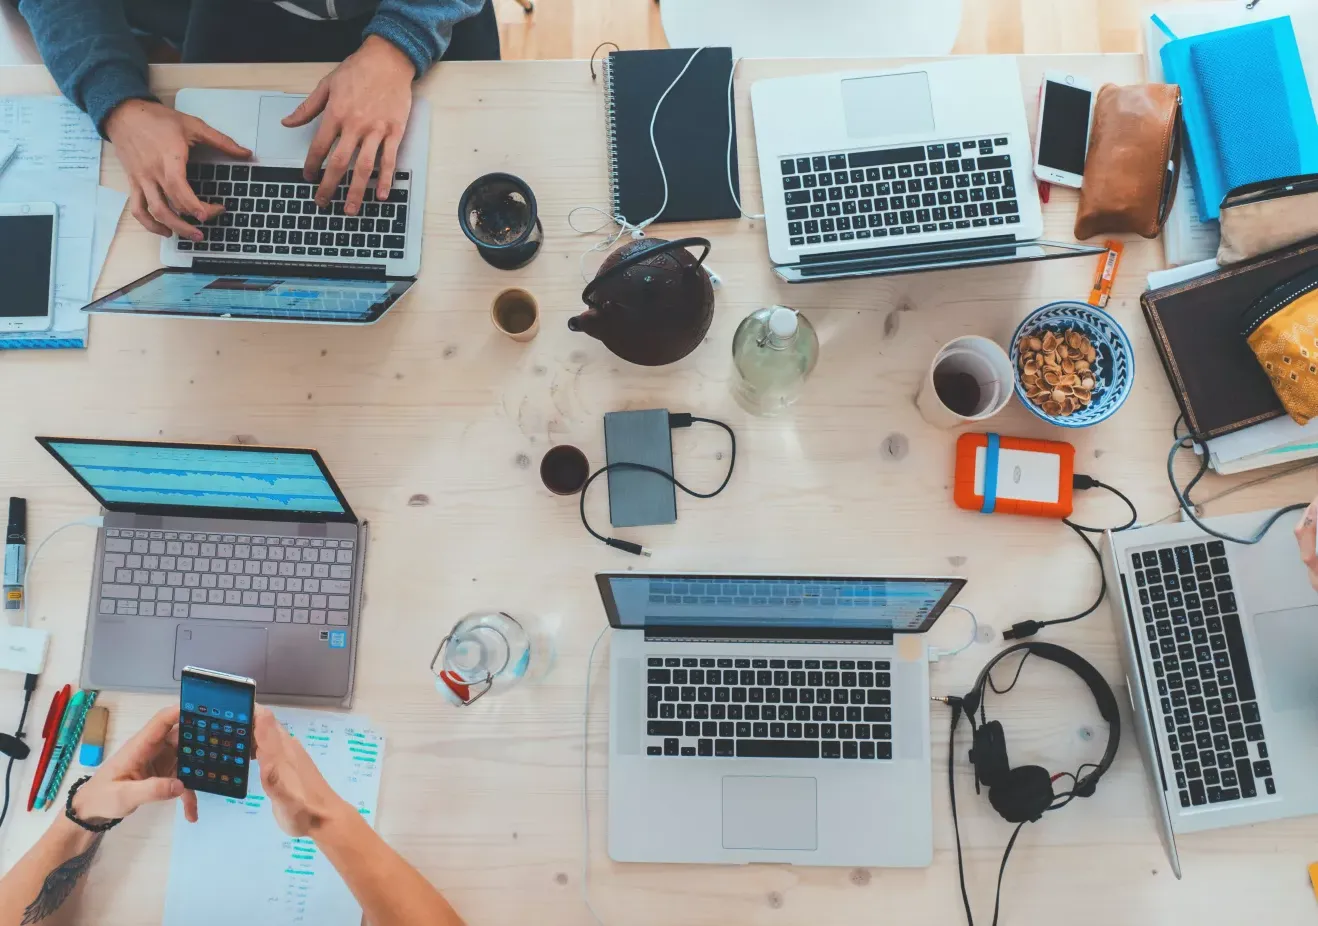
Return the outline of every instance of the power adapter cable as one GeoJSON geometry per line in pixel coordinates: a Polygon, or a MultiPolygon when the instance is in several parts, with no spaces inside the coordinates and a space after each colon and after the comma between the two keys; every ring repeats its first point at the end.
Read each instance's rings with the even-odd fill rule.
{"type": "Polygon", "coordinates": [[[1084,474],[1074,474],[1073,479],[1073,488],[1078,491],[1086,491],[1096,488],[1104,489],[1121,499],[1130,511],[1130,518],[1121,526],[1109,528],[1097,528],[1079,524],[1069,519],[1063,519],[1063,523],[1075,532],[1090,550],[1099,568],[1100,582],[1100,592],[1092,605],[1077,614],[1061,618],[1041,621],[1032,619],[1018,622],[1002,634],[1004,640],[1018,640],[1033,636],[1046,627],[1080,620],[1095,612],[1104,602],[1107,592],[1107,584],[1100,551],[1088,535],[1101,534],[1109,530],[1116,532],[1127,530],[1135,526],[1139,515],[1133,503],[1126,495],[1116,488],[1084,474]]]}
{"type": "Polygon", "coordinates": [[[1256,545],[1263,539],[1271,528],[1286,514],[1307,508],[1307,503],[1297,503],[1280,508],[1267,518],[1252,537],[1240,538],[1219,532],[1205,525],[1197,515],[1189,494],[1208,471],[1210,460],[1209,448],[1202,437],[1192,432],[1181,436],[1179,429],[1185,418],[1182,413],[1173,425],[1174,441],[1167,457],[1167,477],[1180,508],[1194,525],[1214,538],[1241,545],[1256,545]],[[1175,477],[1174,466],[1177,452],[1182,449],[1191,449],[1198,446],[1200,459],[1197,472],[1183,490],[1179,486],[1175,477]]]}
{"type": "Polygon", "coordinates": [[[591,527],[586,514],[586,494],[591,484],[600,476],[612,470],[626,469],[654,473],[668,480],[676,487],[692,497],[706,499],[716,497],[726,488],[734,471],[736,459],[736,441],[735,434],[730,426],[723,422],[686,413],[673,413],[669,412],[669,429],[690,428],[695,421],[716,425],[727,432],[730,442],[729,464],[726,475],[719,486],[711,492],[705,493],[699,492],[686,486],[672,474],[664,470],[644,464],[625,462],[610,463],[591,474],[580,490],[580,515],[583,526],[592,537],[611,547],[633,555],[651,556],[640,544],[604,536],[591,527]]]}
{"type": "Polygon", "coordinates": [[[33,673],[25,674],[23,704],[19,722],[14,735],[0,734],[0,753],[9,757],[4,777],[4,793],[3,804],[0,808],[0,826],[3,826],[11,800],[11,780],[13,768],[16,761],[26,759],[30,753],[30,748],[24,740],[24,729],[32,698],[38,682],[38,675],[33,673]]]}

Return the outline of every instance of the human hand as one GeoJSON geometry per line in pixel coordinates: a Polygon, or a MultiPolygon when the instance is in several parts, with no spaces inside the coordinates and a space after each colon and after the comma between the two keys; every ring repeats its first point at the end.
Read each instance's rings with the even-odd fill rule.
{"type": "Polygon", "coordinates": [[[152,101],[127,100],[113,109],[105,121],[105,131],[128,175],[130,186],[130,210],[142,225],[153,233],[167,237],[175,231],[183,238],[195,241],[201,240],[201,232],[180,216],[191,216],[199,222],[208,221],[224,211],[222,205],[202,203],[188,185],[185,171],[190,148],[197,144],[205,144],[231,157],[248,158],[252,152],[199,119],[152,101]]]}
{"type": "Polygon", "coordinates": [[[1318,541],[1318,498],[1310,504],[1294,531],[1298,544],[1301,558],[1308,570],[1310,583],[1318,592],[1318,551],[1314,548],[1318,541]]]}
{"type": "Polygon", "coordinates": [[[323,163],[325,170],[314,197],[321,207],[328,206],[337,187],[354,160],[364,168],[353,172],[343,212],[357,216],[372,169],[379,154],[378,199],[387,199],[395,170],[397,154],[410,112],[415,69],[410,59],[391,42],[371,34],[361,46],[320,82],[311,94],[282,122],[287,128],[305,125],[323,112],[323,117],[310,146],[304,165],[304,177],[313,184],[323,163]]]}
{"type": "Polygon", "coordinates": [[[104,821],[126,817],[143,804],[182,797],[186,818],[191,822],[197,821],[197,802],[195,792],[186,788],[176,776],[179,708],[175,705],[158,711],[142,729],[110,757],[78,791],[74,800],[74,812],[84,822],[104,821]]]}
{"type": "Polygon", "coordinates": [[[258,705],[255,709],[254,733],[256,742],[256,752],[263,788],[271,803],[276,822],[290,836],[305,836],[313,833],[347,806],[326,781],[302,745],[288,733],[269,709],[258,705]]]}

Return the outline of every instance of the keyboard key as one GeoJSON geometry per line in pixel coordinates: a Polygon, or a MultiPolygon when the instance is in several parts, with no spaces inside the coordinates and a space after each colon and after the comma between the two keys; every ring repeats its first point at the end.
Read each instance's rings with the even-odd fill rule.
{"type": "MultiPolygon", "coordinates": [[[[738,739],[735,744],[735,753],[736,757],[771,758],[821,758],[820,742],[812,740],[796,740],[738,739]]],[[[828,743],[824,743],[824,757],[840,757],[827,755],[828,743]]]]}

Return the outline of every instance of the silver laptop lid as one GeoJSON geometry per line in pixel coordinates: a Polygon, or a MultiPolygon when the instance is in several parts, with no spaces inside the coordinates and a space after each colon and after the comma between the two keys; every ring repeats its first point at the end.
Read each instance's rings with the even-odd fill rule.
{"type": "Polygon", "coordinates": [[[357,519],[318,453],[308,449],[37,437],[38,442],[58,460],[107,511],[166,516],[212,517],[229,519],[337,522],[356,523],[357,519]]]}
{"type": "Polygon", "coordinates": [[[872,250],[809,256],[790,266],[775,266],[775,273],[789,284],[854,277],[893,275],[926,271],[1038,261],[1093,255],[1105,252],[1101,247],[1038,240],[1019,244],[1009,234],[997,238],[923,246],[876,248],[872,250]]]}
{"type": "Polygon", "coordinates": [[[624,573],[597,573],[596,579],[610,624],[617,629],[642,629],[651,637],[877,641],[891,640],[893,633],[919,633],[928,630],[965,585],[966,579],[951,577],[853,577],[711,574],[624,573]]]}

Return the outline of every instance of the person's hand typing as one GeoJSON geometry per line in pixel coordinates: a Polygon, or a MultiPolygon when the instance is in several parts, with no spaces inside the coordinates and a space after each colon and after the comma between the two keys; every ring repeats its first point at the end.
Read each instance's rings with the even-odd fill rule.
{"type": "Polygon", "coordinates": [[[173,705],[156,713],[145,726],[107,760],[78,791],[74,799],[74,812],[82,820],[88,822],[106,821],[127,816],[146,803],[182,798],[187,819],[191,822],[197,821],[197,796],[176,777],[179,708],[173,705]]]}
{"type": "Polygon", "coordinates": [[[269,709],[258,705],[255,710],[254,734],[256,742],[256,759],[259,765],[263,789],[270,800],[276,821],[282,830],[293,837],[311,835],[336,814],[351,809],[327,783],[302,745],[288,733],[269,709]]]}
{"type": "Polygon", "coordinates": [[[309,183],[315,183],[323,163],[325,169],[314,196],[321,207],[329,205],[335,190],[355,159],[364,169],[354,170],[343,210],[348,215],[358,215],[371,170],[379,156],[378,199],[388,198],[399,148],[410,112],[415,69],[410,59],[393,44],[378,36],[367,36],[358,50],[336,67],[282,123],[289,128],[304,125],[324,113],[307,154],[303,172],[309,183]]]}
{"type": "Polygon", "coordinates": [[[1295,528],[1295,533],[1301,558],[1308,570],[1311,584],[1318,592],[1318,551],[1314,548],[1318,540],[1318,499],[1314,499],[1295,528]]]}
{"type": "Polygon", "coordinates": [[[249,158],[252,152],[197,118],[152,101],[127,100],[113,109],[105,121],[105,132],[128,176],[130,187],[129,208],[140,223],[151,232],[166,237],[174,232],[189,240],[201,240],[201,232],[182,217],[190,216],[203,223],[224,211],[221,205],[201,202],[187,183],[186,166],[191,147],[201,143],[233,158],[249,158]]]}

